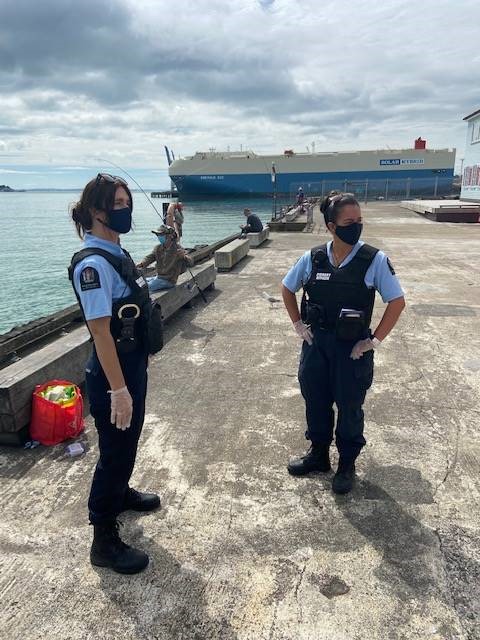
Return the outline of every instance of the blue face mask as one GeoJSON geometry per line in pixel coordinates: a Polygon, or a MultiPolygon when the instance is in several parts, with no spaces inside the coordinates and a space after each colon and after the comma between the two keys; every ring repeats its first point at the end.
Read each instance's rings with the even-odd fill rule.
{"type": "Polygon", "coordinates": [[[166,241],[166,236],[164,235],[159,235],[157,236],[158,242],[162,245],[164,245],[166,241]]]}
{"type": "Polygon", "coordinates": [[[131,229],[132,223],[132,210],[128,207],[120,209],[113,209],[108,211],[108,223],[102,223],[106,226],[112,230],[120,234],[128,233],[131,229]]]}

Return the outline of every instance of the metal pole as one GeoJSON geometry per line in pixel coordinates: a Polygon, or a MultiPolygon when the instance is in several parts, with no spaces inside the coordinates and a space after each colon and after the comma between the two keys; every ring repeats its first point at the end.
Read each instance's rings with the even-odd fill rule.
{"type": "Polygon", "coordinates": [[[325,196],[325,180],[323,180],[322,183],[322,192],[321,194],[322,200],[325,196]]]}
{"type": "Polygon", "coordinates": [[[272,219],[276,219],[276,173],[275,164],[276,163],[272,162],[271,174],[272,188],[272,219]]]}
{"type": "Polygon", "coordinates": [[[407,178],[406,191],[406,199],[409,199],[410,195],[411,178],[407,178]]]}
{"type": "Polygon", "coordinates": [[[274,190],[274,219],[278,218],[277,217],[277,192],[276,179],[275,177],[274,190]]]}
{"type": "Polygon", "coordinates": [[[368,178],[365,183],[365,204],[367,204],[368,200],[368,178]]]}
{"type": "Polygon", "coordinates": [[[388,191],[389,181],[387,177],[385,184],[385,200],[388,200],[388,191]]]}
{"type": "Polygon", "coordinates": [[[435,177],[434,193],[434,197],[438,196],[437,195],[438,185],[438,176],[435,177]]]}
{"type": "Polygon", "coordinates": [[[348,191],[347,190],[347,181],[345,178],[344,183],[344,192],[348,191]]]}

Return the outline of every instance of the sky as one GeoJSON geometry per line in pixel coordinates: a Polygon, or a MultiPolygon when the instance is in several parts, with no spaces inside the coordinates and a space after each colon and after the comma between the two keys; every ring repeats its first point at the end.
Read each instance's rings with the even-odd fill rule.
{"type": "Polygon", "coordinates": [[[480,107],[480,50],[478,46],[478,0],[332,0],[101,0],[0,0],[0,183],[17,188],[78,188],[99,171],[116,172],[107,161],[122,166],[148,189],[168,187],[164,144],[173,149],[177,157],[190,155],[199,150],[251,148],[258,153],[282,153],[285,148],[304,152],[314,141],[316,151],[410,147],[418,136],[425,137],[430,148],[457,147],[457,166],[464,152],[466,126],[462,118],[480,107]]]}

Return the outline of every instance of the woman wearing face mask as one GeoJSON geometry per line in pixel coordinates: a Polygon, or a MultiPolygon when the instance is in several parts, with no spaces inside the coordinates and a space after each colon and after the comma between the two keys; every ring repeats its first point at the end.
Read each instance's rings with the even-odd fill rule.
{"type": "Polygon", "coordinates": [[[149,511],[160,506],[158,495],[142,493],[130,487],[129,482],[135,462],[138,441],[143,426],[147,380],[148,348],[147,328],[151,306],[146,284],[130,257],[120,246],[120,235],[130,232],[132,221],[132,195],[124,179],[100,173],[97,177],[89,182],[71,212],[78,233],[84,242],[83,249],[73,256],[69,274],[93,341],[93,352],[86,368],[86,385],[92,414],[98,434],[99,458],[94,475],[88,504],[90,522],[94,528],[94,538],[90,556],[92,564],[110,568],[117,572],[131,574],[139,572],[147,566],[149,558],[146,554],[123,543],[119,536],[117,515],[124,510],[149,511]]]}
{"type": "Polygon", "coordinates": [[[283,300],[296,332],[303,341],[299,372],[300,388],[306,404],[307,439],[311,441],[311,447],[305,455],[288,463],[288,471],[293,475],[304,475],[313,471],[326,472],[330,470],[329,448],[333,439],[334,427],[333,403],[337,405],[336,444],[339,454],[339,465],[331,486],[335,493],[344,494],[351,490],[355,475],[355,461],[365,443],[363,405],[367,391],[373,380],[373,354],[393,328],[405,306],[404,294],[389,260],[383,252],[361,241],[362,219],[359,203],[352,194],[340,194],[327,197],[320,206],[333,240],[305,253],[288,273],[282,283],[283,300]],[[376,290],[387,305],[381,321],[372,333],[370,327],[376,290]],[[303,286],[304,290],[300,314],[295,293],[303,286]]]}

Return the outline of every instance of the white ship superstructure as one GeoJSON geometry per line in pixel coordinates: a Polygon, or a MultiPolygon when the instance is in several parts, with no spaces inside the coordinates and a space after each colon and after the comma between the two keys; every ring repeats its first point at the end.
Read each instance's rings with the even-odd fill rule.
{"type": "Polygon", "coordinates": [[[412,188],[417,184],[424,186],[436,184],[439,194],[446,190],[450,191],[454,172],[455,149],[437,149],[416,148],[411,149],[391,149],[345,152],[297,153],[286,151],[280,155],[258,155],[252,151],[226,152],[215,151],[197,152],[194,156],[174,160],[169,168],[169,174],[180,194],[189,195],[267,195],[272,193],[274,183],[277,193],[290,193],[301,186],[308,191],[319,191],[320,184],[326,192],[331,189],[347,190],[350,183],[369,181],[372,189],[383,190],[386,181],[411,180],[412,188]],[[272,170],[276,181],[272,182],[272,170]]]}

